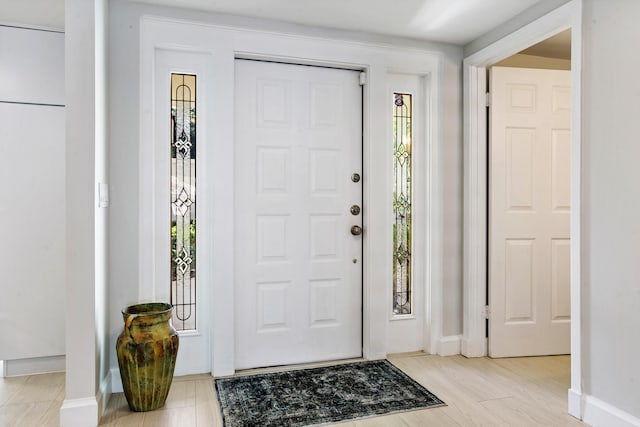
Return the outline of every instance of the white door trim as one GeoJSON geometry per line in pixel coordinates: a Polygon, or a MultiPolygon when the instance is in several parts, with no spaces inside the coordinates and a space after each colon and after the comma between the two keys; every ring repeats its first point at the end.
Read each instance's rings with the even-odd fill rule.
{"type": "Polygon", "coordinates": [[[210,124],[210,162],[213,179],[210,183],[211,199],[205,203],[212,208],[212,226],[205,231],[211,254],[211,303],[212,369],[214,376],[234,373],[234,284],[233,209],[225,208],[234,206],[233,186],[229,184],[229,177],[233,177],[234,105],[234,64],[236,58],[256,58],[290,63],[322,65],[367,71],[367,82],[363,91],[363,202],[367,207],[363,227],[367,236],[364,242],[363,301],[363,357],[370,359],[385,358],[390,307],[392,257],[387,255],[391,252],[392,242],[390,217],[391,207],[391,159],[387,155],[387,125],[390,118],[386,116],[390,73],[412,74],[425,78],[426,124],[428,128],[424,138],[427,147],[424,163],[428,170],[427,182],[421,190],[426,198],[426,228],[423,235],[414,238],[426,240],[425,262],[430,268],[425,283],[427,337],[424,349],[429,352],[437,352],[437,345],[442,336],[442,241],[441,236],[442,208],[441,147],[440,120],[442,109],[440,93],[442,53],[425,50],[385,45],[218,26],[159,17],[143,16],[140,23],[140,152],[139,210],[140,232],[139,263],[140,297],[150,295],[153,283],[155,253],[151,221],[153,217],[153,147],[148,146],[153,137],[153,57],[156,49],[167,49],[209,52],[212,58],[210,124]]]}
{"type": "Polygon", "coordinates": [[[569,413],[579,418],[581,414],[581,299],[580,253],[581,169],[581,112],[582,0],[573,0],[568,3],[464,59],[463,69],[464,99],[464,257],[463,286],[463,321],[462,354],[468,357],[484,357],[487,352],[483,311],[486,299],[486,268],[487,262],[486,239],[487,234],[486,223],[487,194],[486,190],[487,168],[486,162],[487,138],[485,97],[486,89],[486,67],[568,28],[572,29],[571,106],[571,221],[571,387],[569,391],[569,413]]]}

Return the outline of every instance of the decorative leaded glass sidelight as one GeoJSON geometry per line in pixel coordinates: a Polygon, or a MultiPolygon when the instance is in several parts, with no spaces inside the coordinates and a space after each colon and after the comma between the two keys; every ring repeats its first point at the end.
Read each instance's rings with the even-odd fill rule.
{"type": "Polygon", "coordinates": [[[412,154],[412,94],[394,93],[393,106],[393,209],[394,216],[393,231],[393,311],[394,315],[406,315],[412,313],[411,283],[412,219],[412,154]]]}
{"type": "Polygon", "coordinates": [[[171,74],[171,223],[171,303],[174,307],[173,318],[173,326],[180,331],[196,329],[196,76],[185,74],[171,74]]]}

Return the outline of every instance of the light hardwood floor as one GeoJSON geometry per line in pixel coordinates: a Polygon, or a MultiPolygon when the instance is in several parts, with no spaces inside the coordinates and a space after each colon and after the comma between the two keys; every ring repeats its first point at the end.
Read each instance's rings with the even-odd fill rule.
{"type": "MultiPolygon", "coordinates": [[[[476,426],[494,427],[499,426],[582,426],[586,425],[566,414],[570,369],[569,356],[497,359],[467,359],[460,356],[442,357],[415,353],[389,356],[389,360],[446,402],[448,406],[340,423],[336,425],[341,427],[476,426]]],[[[207,375],[175,377],[165,408],[153,412],[137,413],[129,411],[123,393],[112,394],[100,426],[197,426],[220,427],[222,423],[211,377],[207,375]]],[[[58,410],[64,398],[64,374],[48,374],[34,376],[0,379],[0,426],[58,426],[58,410]]]]}
{"type": "Polygon", "coordinates": [[[4,378],[0,378],[0,427],[12,427],[16,426],[23,427],[54,427],[59,425],[59,410],[64,398],[64,373],[53,373],[49,374],[4,378]]]}

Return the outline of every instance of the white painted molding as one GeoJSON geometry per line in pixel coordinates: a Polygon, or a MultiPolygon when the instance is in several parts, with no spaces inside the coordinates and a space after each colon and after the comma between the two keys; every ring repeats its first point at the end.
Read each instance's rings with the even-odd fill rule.
{"type": "Polygon", "coordinates": [[[640,427],[640,419],[612,405],[592,396],[584,396],[584,403],[583,422],[594,427],[608,427],[612,426],[621,427],[640,427]]]}
{"type": "Polygon", "coordinates": [[[426,189],[428,193],[426,210],[428,217],[426,246],[425,250],[427,274],[426,281],[425,326],[428,339],[426,350],[432,353],[438,348],[438,342],[442,338],[444,309],[443,304],[443,233],[443,174],[442,167],[443,145],[440,125],[443,119],[441,115],[443,110],[440,104],[439,90],[443,85],[441,74],[430,74],[427,84],[429,94],[425,121],[428,152],[426,161],[427,175],[426,189]]]}
{"type": "Polygon", "coordinates": [[[486,154],[487,150],[486,131],[486,110],[484,102],[486,91],[486,68],[468,65],[465,59],[463,84],[464,100],[464,161],[463,184],[465,188],[464,194],[463,245],[463,319],[462,354],[468,357],[481,357],[486,355],[486,345],[485,322],[483,311],[486,299],[486,214],[487,200],[486,181],[487,173],[486,154]]]}
{"type": "Polygon", "coordinates": [[[582,394],[578,391],[572,389],[568,389],[568,410],[569,414],[578,419],[582,419],[582,394]]]}
{"type": "Polygon", "coordinates": [[[437,354],[441,356],[448,356],[457,355],[461,353],[461,335],[456,335],[452,336],[445,336],[441,337],[438,343],[437,348],[438,349],[437,354]]]}
{"type": "Polygon", "coordinates": [[[96,397],[87,397],[89,398],[69,399],[64,401],[60,410],[60,427],[86,427],[97,426],[99,421],[98,410],[98,405],[96,397]]]}
{"type": "MultiPolygon", "coordinates": [[[[110,370],[105,376],[100,383],[99,389],[94,398],[68,399],[64,401],[60,411],[60,424],[62,427],[71,426],[83,426],[98,425],[100,417],[104,414],[109,400],[112,393],[112,380],[113,370],[110,370]],[[94,425],[90,420],[96,420],[94,425]]],[[[116,375],[118,373],[116,368],[116,375]]]]}
{"type": "Polygon", "coordinates": [[[110,386],[111,390],[111,393],[118,393],[123,392],[123,386],[119,370],[119,368],[111,368],[109,377],[111,382],[110,386]]]}
{"type": "Polygon", "coordinates": [[[483,338],[479,340],[467,340],[462,337],[461,340],[461,354],[465,356],[470,358],[475,357],[482,357],[486,356],[487,352],[487,339],[483,338]]]}
{"type": "Polygon", "coordinates": [[[35,358],[8,360],[4,360],[4,376],[7,377],[39,374],[55,372],[65,372],[65,358],[64,354],[59,356],[39,357],[35,358]]]}
{"type": "Polygon", "coordinates": [[[581,336],[582,332],[581,263],[581,221],[582,203],[581,199],[582,189],[581,178],[582,170],[581,149],[582,85],[582,0],[574,0],[568,5],[573,8],[570,19],[572,31],[571,52],[572,69],[571,74],[571,157],[570,186],[571,190],[570,197],[571,210],[570,217],[570,279],[571,347],[571,389],[582,394],[582,345],[581,336]]]}

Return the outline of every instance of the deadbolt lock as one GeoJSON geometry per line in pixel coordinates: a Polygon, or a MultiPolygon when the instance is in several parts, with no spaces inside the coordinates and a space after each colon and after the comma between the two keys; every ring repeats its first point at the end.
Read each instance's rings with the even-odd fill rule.
{"type": "Polygon", "coordinates": [[[360,174],[356,173],[353,173],[351,177],[352,181],[355,183],[359,182],[361,178],[360,174]]]}
{"type": "Polygon", "coordinates": [[[354,215],[359,215],[361,211],[361,208],[357,205],[352,205],[350,209],[351,214],[354,215]]]}

